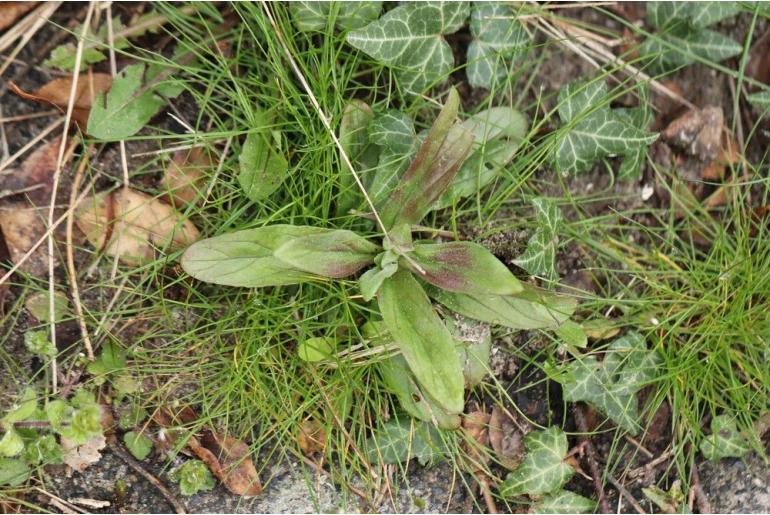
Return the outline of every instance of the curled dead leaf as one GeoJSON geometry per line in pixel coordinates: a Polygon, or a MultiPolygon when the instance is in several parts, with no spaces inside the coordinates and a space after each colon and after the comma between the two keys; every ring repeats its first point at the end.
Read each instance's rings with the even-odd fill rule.
{"type": "Polygon", "coordinates": [[[462,427],[465,434],[468,438],[463,442],[471,467],[477,474],[482,473],[486,465],[489,461],[489,455],[482,450],[489,444],[489,435],[488,431],[490,415],[481,411],[475,411],[467,414],[462,420],[462,427]]]}
{"type": "MultiPolygon", "coordinates": [[[[91,73],[89,74],[82,74],[78,77],[72,114],[73,120],[85,131],[88,119],[94,99],[101,93],[106,93],[112,85],[112,78],[109,74],[101,73],[91,73]]],[[[9,83],[9,89],[24,99],[51,105],[63,112],[67,110],[73,78],[70,76],[55,79],[41,87],[33,93],[25,92],[12,82],[9,83]]]]}
{"type": "Polygon", "coordinates": [[[206,172],[212,168],[213,164],[211,158],[204,148],[197,147],[192,149],[177,150],[169,163],[161,183],[162,187],[168,191],[172,205],[179,207],[184,205],[193,203],[199,196],[206,176],[206,172]]]}
{"type": "Polygon", "coordinates": [[[724,115],[721,107],[713,106],[706,106],[705,108],[690,110],[670,123],[668,127],[660,134],[664,140],[683,149],[688,153],[704,161],[710,161],[716,158],[721,147],[722,135],[724,120],[724,115]]]}
{"type": "Polygon", "coordinates": [[[494,451],[500,464],[504,467],[510,470],[515,470],[524,458],[526,451],[523,441],[525,435],[533,428],[526,422],[522,423],[513,419],[504,410],[496,405],[492,410],[488,425],[489,441],[490,445],[494,451]]]}
{"type": "Polygon", "coordinates": [[[322,424],[317,420],[311,418],[306,420],[301,423],[297,437],[297,442],[302,452],[307,456],[324,451],[326,446],[326,432],[322,424]]]}
{"type": "Polygon", "coordinates": [[[73,441],[61,436],[61,446],[64,452],[64,463],[69,466],[75,471],[82,472],[87,468],[100,460],[102,456],[100,451],[106,447],[106,440],[105,436],[101,434],[90,439],[81,445],[77,445],[73,441]]]}
{"type": "Polygon", "coordinates": [[[98,250],[119,258],[124,263],[130,265],[138,265],[153,259],[156,254],[156,248],[166,250],[170,252],[184,248],[199,238],[199,232],[195,226],[169,205],[144,193],[129,189],[123,188],[110,192],[103,192],[83,201],[82,207],[77,211],[75,218],[76,223],[91,244],[98,250]]]}
{"type": "Polygon", "coordinates": [[[210,431],[206,431],[201,439],[191,437],[188,441],[188,445],[195,455],[208,466],[211,471],[225,486],[228,490],[237,495],[249,497],[261,494],[262,488],[256,469],[250,456],[249,446],[237,439],[210,431]]]}

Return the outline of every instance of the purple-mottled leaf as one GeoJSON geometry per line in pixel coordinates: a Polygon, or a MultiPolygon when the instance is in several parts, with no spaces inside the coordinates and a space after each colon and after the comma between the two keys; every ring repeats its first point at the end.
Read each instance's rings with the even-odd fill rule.
{"type": "Polygon", "coordinates": [[[333,230],[328,232],[313,234],[289,240],[275,250],[274,256],[281,261],[301,270],[326,277],[333,278],[342,278],[353,274],[365,266],[372,263],[375,255],[381,248],[351,231],[345,230],[333,230]]]}
{"type": "Polygon", "coordinates": [[[451,89],[444,107],[440,113],[399,184],[381,208],[381,216],[386,227],[389,228],[399,223],[416,224],[429,212],[435,202],[447,188],[468,156],[473,145],[473,135],[467,128],[455,123],[459,107],[459,97],[455,89],[451,89]]]}
{"type": "Polygon", "coordinates": [[[403,259],[402,264],[408,267],[420,278],[432,284],[448,291],[462,293],[507,295],[522,291],[523,287],[520,282],[503,263],[482,246],[471,242],[451,242],[438,244],[415,244],[413,252],[409,253],[412,262],[403,259]],[[417,269],[415,265],[419,266],[421,271],[417,269]]]}

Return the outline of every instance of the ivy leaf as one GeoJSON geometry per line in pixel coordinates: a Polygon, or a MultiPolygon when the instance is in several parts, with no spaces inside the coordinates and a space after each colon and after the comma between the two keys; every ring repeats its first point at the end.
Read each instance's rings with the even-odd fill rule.
{"type": "Polygon", "coordinates": [[[466,71],[470,85],[477,88],[493,89],[496,83],[506,77],[509,73],[507,62],[522,51],[528,43],[528,36],[521,23],[517,20],[510,6],[497,2],[473,2],[471,10],[470,30],[473,40],[468,46],[467,59],[468,63],[466,71]]]}
{"type": "Polygon", "coordinates": [[[451,242],[435,244],[415,244],[413,251],[408,254],[410,260],[403,260],[402,265],[409,268],[420,278],[447,291],[472,294],[484,294],[505,295],[521,292],[523,288],[519,280],[512,274],[509,269],[484,247],[472,242],[451,242]],[[417,270],[418,265],[422,271],[417,270]]]}
{"type": "Polygon", "coordinates": [[[701,441],[700,448],[702,455],[713,462],[726,457],[742,457],[746,455],[750,449],[745,439],[737,429],[735,420],[728,415],[720,415],[714,417],[711,422],[711,428],[712,434],[706,437],[701,441]]]}
{"type": "Polygon", "coordinates": [[[174,469],[169,473],[169,477],[174,481],[179,483],[181,493],[186,496],[190,496],[195,494],[200,491],[207,491],[213,489],[215,485],[214,479],[210,471],[202,461],[198,460],[189,460],[179,467],[174,469]]]}
{"type": "Polygon", "coordinates": [[[512,295],[485,295],[452,293],[434,287],[428,290],[431,297],[451,310],[470,318],[492,324],[501,325],[515,329],[556,329],[571,316],[577,304],[573,298],[548,292],[522,283],[523,292],[512,295]]]}
{"type": "Polygon", "coordinates": [[[338,28],[345,30],[359,29],[377,18],[383,6],[381,1],[368,0],[360,2],[350,2],[296,1],[289,4],[290,13],[297,29],[303,32],[311,32],[324,31],[332,13],[336,14],[333,20],[338,28]]]}
{"type": "MultiPolygon", "coordinates": [[[[353,99],[344,109],[339,129],[339,138],[341,146],[353,165],[357,174],[366,179],[377,164],[378,150],[375,146],[370,144],[369,128],[374,118],[374,114],[370,106],[361,100],[353,99]]],[[[340,192],[337,204],[337,215],[344,215],[351,209],[357,206],[361,199],[361,194],[351,172],[347,169],[347,173],[340,173],[340,192]]],[[[346,169],[345,161],[340,157],[340,164],[346,169]]]]}
{"type": "Polygon", "coordinates": [[[552,426],[547,429],[532,431],[524,437],[524,445],[527,449],[527,453],[519,467],[508,475],[501,487],[500,492],[503,497],[510,497],[526,494],[531,495],[541,495],[555,492],[560,489],[573,474],[575,470],[563,461],[567,452],[567,436],[558,426],[552,426]]]}
{"type": "Polygon", "coordinates": [[[449,93],[445,104],[413,160],[398,185],[388,198],[381,210],[381,217],[387,229],[402,224],[416,225],[431,210],[433,205],[448,187],[462,164],[468,156],[473,143],[473,135],[461,125],[454,125],[460,104],[458,92],[453,87],[449,93]]]}
{"type": "Polygon", "coordinates": [[[145,459],[151,452],[153,445],[153,441],[142,433],[134,431],[130,431],[124,434],[123,439],[126,447],[133,456],[140,461],[145,459]]]}
{"type": "MultiPolygon", "coordinates": [[[[654,114],[649,107],[647,90],[642,90],[640,106],[632,108],[618,108],[613,111],[626,120],[627,123],[643,130],[648,130],[654,118],[654,114]]],[[[628,153],[623,160],[618,172],[618,179],[637,179],[641,176],[646,158],[647,152],[646,146],[640,146],[636,151],[628,153]]]]}
{"type": "Polygon", "coordinates": [[[537,228],[534,234],[530,237],[526,251],[519,257],[512,262],[532,275],[540,276],[553,280],[557,278],[555,266],[555,258],[558,241],[558,231],[562,218],[561,212],[555,202],[540,198],[536,198],[531,200],[535,209],[537,228]]]}
{"type": "Polygon", "coordinates": [[[454,65],[453,52],[443,36],[453,33],[462,28],[469,14],[468,2],[429,1],[403,4],[389,11],[379,19],[359,30],[348,33],[347,39],[349,43],[383,64],[396,68],[401,84],[405,89],[417,93],[448,76],[454,65]]]}
{"type": "Polygon", "coordinates": [[[420,285],[408,271],[400,270],[384,281],[378,293],[378,302],[386,326],[403,355],[421,387],[444,409],[450,414],[461,413],[464,406],[464,384],[462,367],[455,351],[453,338],[434,310],[427,296],[420,285]]]}
{"type": "Polygon", "coordinates": [[[651,1],[646,3],[647,19],[651,25],[657,28],[662,28],[676,20],[683,21],[694,28],[705,28],[737,14],[742,10],[740,3],[736,2],[694,1],[693,2],[683,1],[668,2],[659,1],[651,1]]]}
{"type": "Polygon", "coordinates": [[[308,362],[316,362],[326,360],[331,358],[336,349],[336,341],[328,337],[313,337],[304,340],[298,345],[297,352],[301,360],[308,362]]]}
{"type": "Polygon", "coordinates": [[[574,402],[583,401],[588,402],[610,418],[622,428],[633,434],[637,434],[640,428],[638,421],[638,401],[636,395],[638,391],[655,378],[660,360],[659,356],[655,351],[647,350],[644,338],[638,333],[630,333],[615,340],[609,347],[605,358],[601,363],[593,356],[582,357],[567,365],[563,374],[555,379],[562,384],[565,401],[574,402]]]}
{"type": "Polygon", "coordinates": [[[371,461],[387,464],[399,464],[415,457],[420,464],[424,466],[442,460],[448,453],[447,447],[443,442],[438,431],[425,422],[415,422],[409,419],[402,419],[394,418],[380,426],[367,441],[368,456],[371,461]]]}
{"type": "Polygon", "coordinates": [[[160,110],[164,103],[152,90],[142,91],[142,78],[145,68],[144,64],[134,64],[124,68],[113,81],[110,90],[106,95],[100,94],[93,103],[88,119],[87,132],[97,138],[107,140],[117,140],[126,138],[135,134],[148,123],[151,118],[160,110]]]}
{"type": "Polygon", "coordinates": [[[14,487],[23,484],[29,477],[31,473],[30,467],[23,461],[18,459],[0,458],[0,486],[7,486],[14,487]]]}
{"type": "Polygon", "coordinates": [[[265,198],[274,192],[282,183],[288,175],[288,163],[280,151],[280,133],[264,129],[248,133],[239,158],[239,168],[238,181],[246,196],[251,200],[256,202],[265,198]]]}
{"type": "Polygon", "coordinates": [[[650,144],[657,138],[657,134],[647,132],[629,123],[626,117],[605,106],[595,107],[602,97],[608,94],[606,87],[603,82],[594,82],[585,84],[579,83],[571,83],[560,92],[558,113],[562,121],[567,127],[554,149],[553,160],[558,170],[565,174],[582,172],[590,169],[594,162],[605,157],[616,155],[629,155],[650,144]]]}
{"type": "Polygon", "coordinates": [[[19,455],[24,449],[24,443],[22,437],[16,430],[10,426],[6,428],[5,434],[0,439],[0,457],[13,457],[19,455]]]}
{"type": "Polygon", "coordinates": [[[325,277],[336,278],[343,278],[353,274],[365,266],[372,263],[375,255],[381,248],[351,231],[345,230],[331,230],[321,233],[311,234],[290,239],[278,247],[274,252],[275,258],[300,270],[325,277]]]}
{"type": "Polygon", "coordinates": [[[538,500],[530,509],[530,513],[539,514],[556,514],[563,513],[582,514],[595,513],[598,504],[593,500],[566,490],[563,490],[554,494],[547,495],[538,500]]]}
{"type": "Polygon", "coordinates": [[[242,230],[198,241],[189,247],[181,258],[181,264],[185,271],[196,279],[212,283],[232,286],[251,287],[275,286],[302,283],[317,277],[275,257],[274,252],[281,246],[293,239],[315,234],[327,234],[332,230],[313,227],[276,224],[255,229],[242,230]]]}
{"type": "Polygon", "coordinates": [[[379,150],[379,155],[376,166],[370,169],[369,173],[364,175],[364,184],[371,199],[376,206],[380,206],[398,184],[399,180],[409,165],[416,151],[418,140],[412,119],[403,112],[396,110],[389,110],[374,119],[369,129],[369,139],[373,146],[379,150]]]}

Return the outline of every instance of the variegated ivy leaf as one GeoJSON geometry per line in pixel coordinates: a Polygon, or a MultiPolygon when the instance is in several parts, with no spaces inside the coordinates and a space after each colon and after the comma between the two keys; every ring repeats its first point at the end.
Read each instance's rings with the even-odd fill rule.
{"type": "Polygon", "coordinates": [[[353,2],[295,1],[290,3],[289,7],[294,23],[298,30],[303,32],[322,31],[326,29],[330,16],[334,15],[333,21],[337,27],[343,30],[351,30],[358,29],[375,20],[380,14],[382,7],[382,1],[369,1],[353,2]]]}
{"type": "Polygon", "coordinates": [[[659,29],[655,34],[647,38],[639,48],[639,54],[653,59],[653,65],[660,71],[666,71],[695,62],[698,57],[718,62],[741,53],[742,47],[738,42],[713,30],[705,28],[740,12],[741,8],[738,2],[647,2],[647,18],[650,25],[659,29]]]}
{"type": "Polygon", "coordinates": [[[596,161],[609,156],[632,156],[640,149],[652,143],[659,135],[647,132],[629,123],[628,116],[620,114],[604,105],[595,106],[608,94],[606,86],[603,82],[594,81],[589,83],[571,83],[560,92],[558,112],[566,131],[556,145],[553,158],[556,168],[564,174],[577,173],[589,170],[596,161]]]}
{"type": "Polygon", "coordinates": [[[527,494],[532,495],[540,495],[552,493],[560,489],[574,473],[574,469],[564,461],[568,449],[567,436],[558,426],[552,426],[547,429],[532,431],[524,437],[524,443],[527,453],[524,459],[517,469],[508,474],[500,489],[501,496],[510,497],[527,494]]]}
{"type": "Polygon", "coordinates": [[[555,258],[558,242],[558,231],[562,218],[561,212],[555,202],[540,198],[536,198],[531,201],[535,209],[535,215],[537,223],[537,228],[534,234],[530,237],[526,251],[519,257],[512,262],[524,269],[532,275],[553,279],[557,277],[555,266],[555,258]]]}
{"type": "Polygon", "coordinates": [[[519,21],[515,19],[515,14],[509,5],[494,1],[482,1],[472,3],[470,26],[470,31],[474,39],[468,47],[466,72],[470,86],[493,89],[496,83],[506,77],[509,73],[509,61],[525,48],[528,42],[528,35],[519,21]]]}
{"type": "Polygon", "coordinates": [[[348,33],[347,38],[349,43],[384,64],[395,68],[403,88],[416,93],[421,92],[429,86],[446,78],[454,66],[453,52],[443,36],[455,32],[463,26],[469,14],[469,2],[429,1],[423,2],[405,3],[389,11],[383,16],[362,29],[348,33]]]}
{"type": "Polygon", "coordinates": [[[408,116],[399,110],[390,110],[374,118],[369,129],[369,143],[379,150],[378,164],[364,177],[364,184],[375,205],[379,206],[396,186],[412,159],[417,148],[417,140],[413,120],[408,116]]]}
{"type": "Polygon", "coordinates": [[[562,514],[566,513],[579,514],[595,513],[597,506],[596,501],[582,496],[566,490],[563,490],[554,494],[547,495],[538,500],[530,509],[530,513],[539,514],[562,514]]]}
{"type": "Polygon", "coordinates": [[[715,461],[727,457],[743,457],[749,452],[750,448],[744,436],[738,431],[735,420],[728,415],[720,415],[713,418],[711,424],[711,428],[712,434],[704,438],[701,442],[700,449],[703,456],[710,460],[715,461]]]}
{"type": "Polygon", "coordinates": [[[367,441],[366,449],[369,461],[387,464],[398,464],[414,458],[423,466],[435,463],[441,460],[450,453],[440,431],[426,422],[418,422],[405,417],[391,419],[375,430],[372,436],[367,441]]]}
{"type": "Polygon", "coordinates": [[[565,401],[573,402],[584,401],[589,403],[612,420],[619,426],[632,434],[639,432],[637,392],[654,379],[657,374],[660,358],[656,351],[646,349],[646,340],[638,333],[630,333],[615,340],[606,351],[604,360],[600,362],[593,356],[582,357],[568,364],[560,375],[554,378],[562,384],[565,401]]]}
{"type": "MultiPolygon", "coordinates": [[[[613,111],[623,118],[631,125],[640,129],[648,130],[654,118],[654,114],[652,110],[649,106],[649,93],[647,89],[640,89],[640,106],[632,108],[618,108],[613,111]]],[[[646,146],[640,146],[636,150],[625,155],[618,171],[618,178],[622,180],[627,179],[635,180],[641,177],[647,154],[647,150],[646,146]]]]}
{"type": "Polygon", "coordinates": [[[767,91],[763,91],[748,95],[747,100],[752,104],[766,111],[770,110],[770,90],[765,90],[767,91]]]}

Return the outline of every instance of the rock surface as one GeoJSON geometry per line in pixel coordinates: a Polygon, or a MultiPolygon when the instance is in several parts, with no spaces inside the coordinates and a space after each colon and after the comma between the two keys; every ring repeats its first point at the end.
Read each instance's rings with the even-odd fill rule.
{"type": "Polygon", "coordinates": [[[700,467],[701,484],[709,498],[714,513],[770,513],[770,468],[763,462],[762,458],[753,453],[743,460],[739,459],[724,459],[717,463],[704,462],[700,467]]]}

